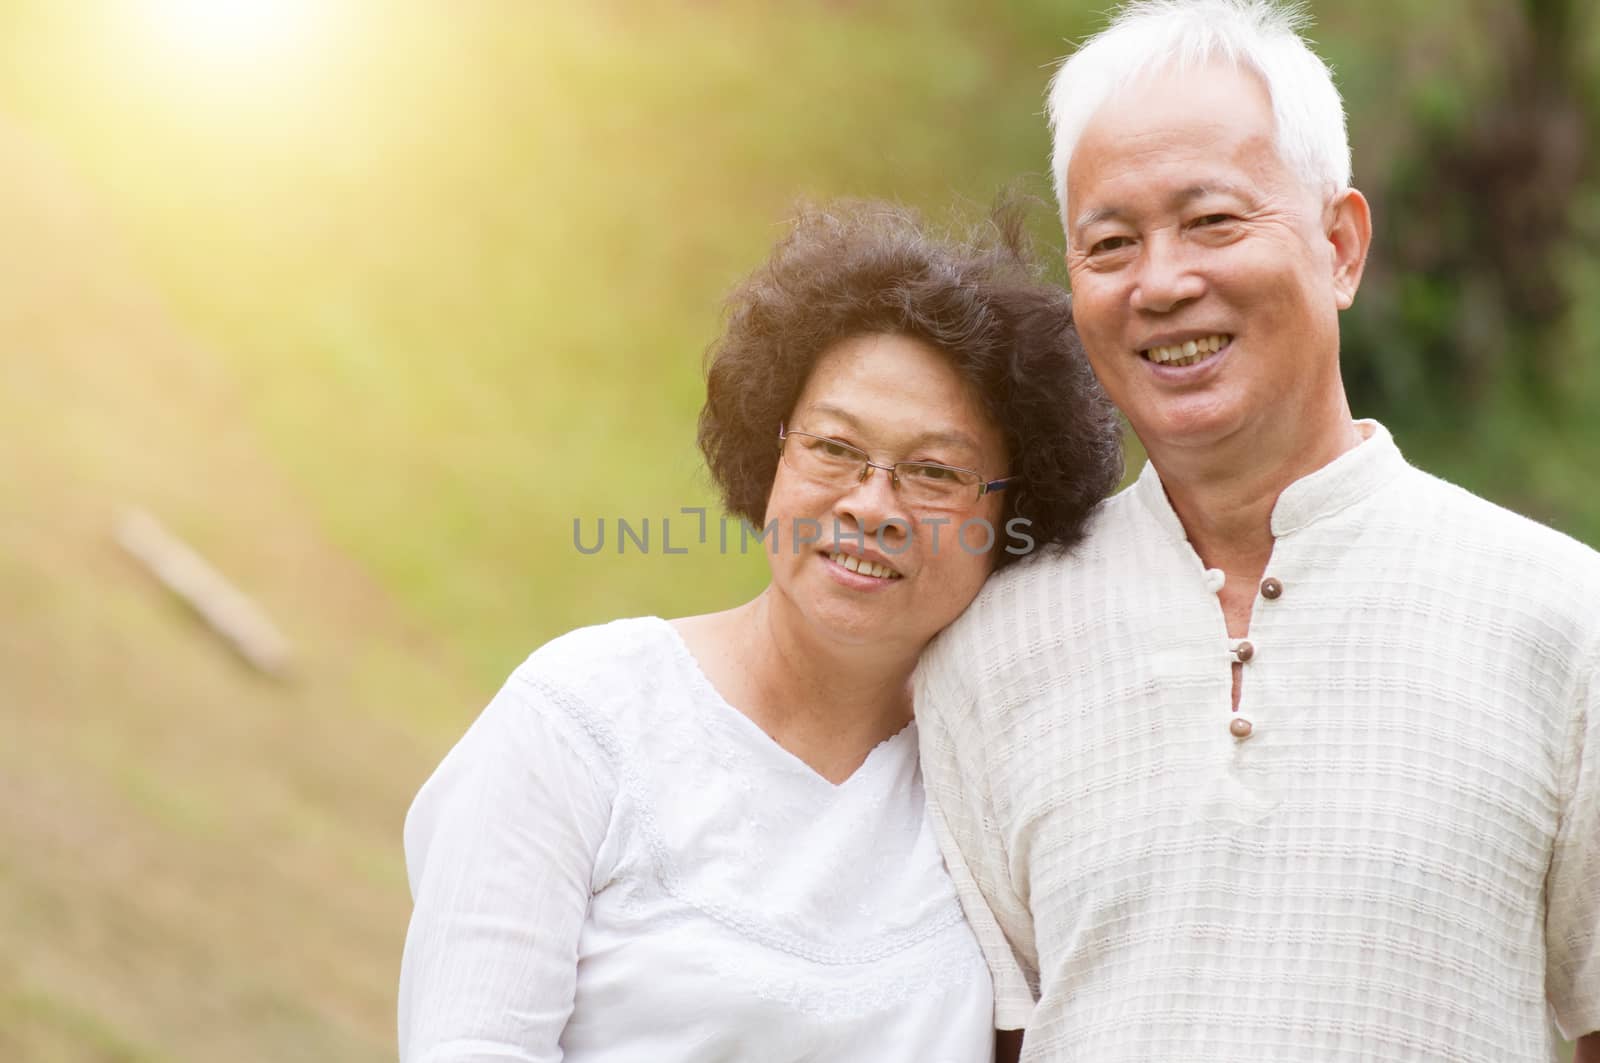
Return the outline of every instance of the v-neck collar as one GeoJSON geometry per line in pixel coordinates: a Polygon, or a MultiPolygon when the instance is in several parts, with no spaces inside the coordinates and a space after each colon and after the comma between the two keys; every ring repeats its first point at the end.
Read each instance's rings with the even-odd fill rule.
{"type": "Polygon", "coordinates": [[[901,729],[875,745],[850,775],[838,783],[833,782],[770,735],[747,714],[727,701],[701,666],[676,626],[669,620],[653,617],[662,625],[690,685],[741,733],[752,747],[777,759],[786,767],[836,794],[877,772],[876,764],[893,749],[909,744],[914,751],[918,742],[914,717],[901,729]]]}

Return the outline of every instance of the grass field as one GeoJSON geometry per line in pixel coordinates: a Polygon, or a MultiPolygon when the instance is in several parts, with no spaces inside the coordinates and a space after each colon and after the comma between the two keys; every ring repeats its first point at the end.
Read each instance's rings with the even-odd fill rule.
{"type": "Polygon", "coordinates": [[[580,556],[571,546],[571,519],[655,518],[710,500],[691,444],[700,352],[716,330],[720,293],[758,258],[794,198],[839,189],[931,202],[988,197],[1009,169],[993,99],[1035,75],[1004,67],[1005,43],[940,22],[908,38],[889,21],[815,13],[768,25],[759,11],[720,20],[543,16],[502,37],[488,18],[392,20],[380,50],[353,55],[357,71],[309,101],[275,85],[271,108],[233,84],[199,100],[127,63],[116,28],[43,7],[4,32],[0,100],[0,445],[0,595],[23,622],[0,627],[0,778],[0,1058],[24,1060],[376,1060],[393,1057],[393,989],[408,908],[398,831],[409,796],[509,668],[540,641],[574,624],[627,613],[683,612],[729,604],[760,585],[758,558],[580,556]],[[294,678],[281,686],[253,676],[113,546],[112,525],[128,505],[146,506],[258,598],[299,651],[294,678]],[[894,115],[907,95],[958,117],[982,163],[952,179],[928,155],[939,116],[907,128],[894,115]],[[784,114],[800,126],[820,107],[843,127],[833,143],[767,124],[784,114]],[[653,118],[693,112],[700,130],[692,142],[653,118]],[[867,64],[849,84],[833,78],[841,47],[867,64]],[[787,83],[759,75],[787,63],[787,83]]]}
{"type": "Polygon", "coordinates": [[[0,627],[5,742],[0,744],[0,941],[0,1057],[19,1060],[378,1059],[389,1055],[392,985],[407,904],[396,838],[399,811],[461,713],[483,694],[460,660],[330,539],[252,428],[235,379],[175,322],[160,296],[140,280],[115,229],[69,170],[10,127],[0,128],[0,228],[8,235],[0,293],[0,410],[9,458],[0,465],[0,582],[12,621],[0,627]],[[237,663],[112,545],[112,522],[126,505],[150,506],[251,590],[295,636],[300,654],[292,684],[266,683],[237,663]]]}
{"type": "MultiPolygon", "coordinates": [[[[16,2],[0,14],[0,604],[0,997],[0,1059],[35,1062],[392,1059],[394,984],[408,906],[398,833],[410,795],[500,680],[529,649],[566,628],[624,614],[692,612],[731,604],[761,585],[760,559],[576,552],[571,521],[659,519],[711,501],[692,443],[701,351],[717,331],[720,295],[762,255],[798,196],[880,195],[972,217],[1013,177],[1043,195],[1042,67],[1092,24],[1092,4],[1016,3],[1000,18],[956,2],[517,5],[474,0],[444,18],[421,5],[346,5],[300,61],[234,62],[220,78],[141,36],[134,5],[16,2]],[[111,528],[125,506],[148,507],[257,598],[294,640],[297,666],[285,684],[254,676],[115,547],[111,528]]],[[[1600,527],[1600,481],[1568,449],[1594,446],[1593,428],[1553,421],[1509,451],[1464,431],[1414,444],[1448,473],[1576,529],[1600,527]]],[[[1357,15],[1329,13],[1331,35],[1352,50],[1357,15]]]]}

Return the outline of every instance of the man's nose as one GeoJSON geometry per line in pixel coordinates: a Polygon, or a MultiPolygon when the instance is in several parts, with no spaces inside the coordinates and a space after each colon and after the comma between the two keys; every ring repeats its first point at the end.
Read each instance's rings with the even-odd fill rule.
{"type": "Polygon", "coordinates": [[[1135,309],[1151,313],[1168,313],[1200,297],[1205,292],[1206,282],[1198,268],[1194,249],[1176,235],[1164,232],[1151,235],[1142,246],[1132,301],[1135,309]]]}

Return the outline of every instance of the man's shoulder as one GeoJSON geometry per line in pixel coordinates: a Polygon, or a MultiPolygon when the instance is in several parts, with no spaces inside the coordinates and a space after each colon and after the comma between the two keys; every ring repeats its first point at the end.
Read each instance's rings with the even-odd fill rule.
{"type": "MultiPolygon", "coordinates": [[[[1156,535],[1131,487],[1101,502],[1090,515],[1082,539],[1071,547],[1047,546],[1035,550],[991,576],[973,603],[932,643],[925,657],[953,654],[968,662],[989,658],[992,650],[1022,621],[1031,629],[1045,622],[1039,606],[1049,602],[1051,616],[1095,606],[1086,595],[1085,588],[1111,586],[1123,571],[1134,572],[1138,564],[1129,548],[1134,540],[1156,535]]],[[[1018,652],[1018,645],[1010,645],[1007,652],[1018,652]]]]}
{"type": "Polygon", "coordinates": [[[1583,582],[1600,581],[1600,552],[1567,534],[1474,493],[1450,481],[1413,467],[1396,486],[1395,498],[1436,533],[1442,545],[1489,555],[1516,555],[1562,574],[1565,579],[1583,582]]]}
{"type": "Polygon", "coordinates": [[[1099,503],[1086,520],[1084,537],[1070,547],[1049,545],[1033,550],[989,579],[973,605],[982,609],[1041,582],[1072,581],[1087,573],[1124,563],[1128,552],[1114,548],[1119,543],[1126,544],[1131,538],[1154,535],[1133,487],[1127,487],[1099,503]]]}
{"type": "Polygon", "coordinates": [[[1436,476],[1413,468],[1395,484],[1384,519],[1402,522],[1409,527],[1417,570],[1429,570],[1448,578],[1452,585],[1500,610],[1509,624],[1535,620],[1538,627],[1559,631],[1579,644],[1600,645],[1600,552],[1570,536],[1436,476]]]}

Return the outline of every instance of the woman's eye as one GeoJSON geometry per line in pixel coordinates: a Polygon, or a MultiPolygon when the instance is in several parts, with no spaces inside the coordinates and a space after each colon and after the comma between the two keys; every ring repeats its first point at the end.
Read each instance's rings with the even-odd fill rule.
{"type": "Polygon", "coordinates": [[[950,481],[959,478],[957,470],[937,465],[927,464],[911,465],[912,474],[918,478],[934,481],[950,481]]]}
{"type": "Polygon", "coordinates": [[[837,458],[849,457],[855,455],[853,449],[843,444],[828,440],[820,440],[815,447],[828,457],[837,458]]]}

